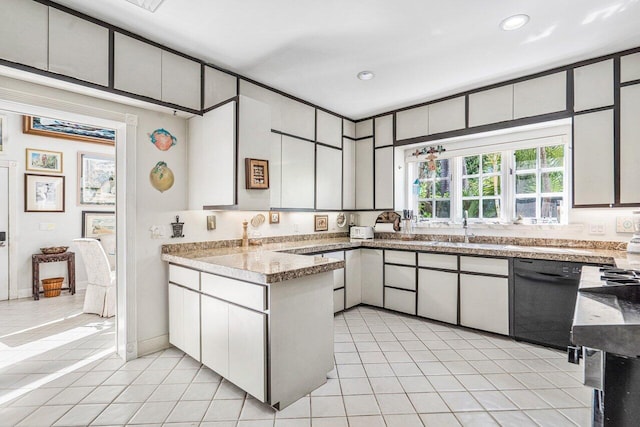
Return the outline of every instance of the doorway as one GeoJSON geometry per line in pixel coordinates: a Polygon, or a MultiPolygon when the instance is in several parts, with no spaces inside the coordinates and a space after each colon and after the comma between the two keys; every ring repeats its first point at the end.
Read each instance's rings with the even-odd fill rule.
{"type": "Polygon", "coordinates": [[[9,299],[9,248],[7,244],[9,227],[9,167],[0,167],[0,302],[9,299]]]}

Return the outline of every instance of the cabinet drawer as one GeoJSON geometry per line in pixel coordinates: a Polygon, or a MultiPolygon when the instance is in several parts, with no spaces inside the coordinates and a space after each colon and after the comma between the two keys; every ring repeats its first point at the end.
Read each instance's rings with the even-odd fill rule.
{"type": "Polygon", "coordinates": [[[472,257],[460,256],[460,271],[470,272],[474,272],[507,276],[508,276],[509,272],[508,260],[506,259],[476,257],[472,257]]]}
{"type": "Polygon", "coordinates": [[[416,290],[416,275],[414,267],[404,267],[392,265],[385,265],[385,286],[389,286],[411,290],[416,290]]]}
{"type": "Polygon", "coordinates": [[[457,255],[448,255],[425,253],[418,253],[418,265],[421,267],[426,267],[443,269],[456,270],[458,269],[457,255]]]}
{"type": "Polygon", "coordinates": [[[334,297],[334,313],[344,310],[344,288],[341,289],[335,290],[334,291],[333,295],[334,297]]]}
{"type": "Polygon", "coordinates": [[[190,269],[171,264],[169,267],[169,280],[170,282],[184,286],[194,290],[200,290],[200,272],[195,270],[190,269]]]}
{"type": "Polygon", "coordinates": [[[417,314],[415,306],[416,296],[415,292],[406,291],[395,289],[385,288],[385,302],[384,307],[393,310],[413,315],[417,314]]]}
{"type": "Polygon", "coordinates": [[[406,265],[415,266],[416,264],[415,256],[415,252],[407,252],[401,251],[385,250],[385,263],[389,263],[406,265]]]}
{"type": "Polygon", "coordinates": [[[202,292],[211,296],[225,300],[242,306],[261,311],[266,310],[266,287],[241,281],[206,273],[202,273],[202,292]]]}

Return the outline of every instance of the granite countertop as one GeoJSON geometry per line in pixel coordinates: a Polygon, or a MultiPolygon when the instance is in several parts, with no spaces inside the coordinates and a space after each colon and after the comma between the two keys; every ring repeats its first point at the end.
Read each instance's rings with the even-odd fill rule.
{"type": "Polygon", "coordinates": [[[327,258],[304,256],[313,253],[363,247],[385,249],[400,249],[444,253],[529,258],[590,263],[615,264],[621,266],[629,264],[626,252],[607,249],[583,249],[579,248],[523,246],[481,243],[470,243],[414,240],[408,241],[394,239],[352,240],[346,237],[335,237],[326,239],[286,241],[244,248],[230,244],[222,244],[218,247],[210,248],[210,242],[185,244],[179,247],[187,250],[163,250],[162,260],[212,273],[254,282],[268,284],[345,267],[344,261],[332,260],[327,258]]]}
{"type": "MultiPolygon", "coordinates": [[[[635,357],[640,356],[640,341],[638,337],[640,333],[640,305],[637,298],[619,298],[615,293],[616,289],[609,288],[600,280],[601,272],[595,267],[584,267],[577,298],[572,329],[572,342],[576,345],[594,348],[621,355],[635,357]]],[[[629,255],[628,261],[635,265],[640,261],[640,255],[629,255]]],[[[636,286],[622,286],[616,290],[639,291],[636,286]]]]}

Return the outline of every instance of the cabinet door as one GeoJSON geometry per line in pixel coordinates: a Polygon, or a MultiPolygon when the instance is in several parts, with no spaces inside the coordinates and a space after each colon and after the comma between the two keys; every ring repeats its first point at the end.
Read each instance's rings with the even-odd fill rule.
{"type": "Polygon", "coordinates": [[[477,329],[507,335],[509,334],[509,314],[508,279],[494,277],[474,275],[460,274],[460,324],[477,329]]]}
{"type": "Polygon", "coordinates": [[[380,117],[374,119],[375,139],[375,147],[381,147],[393,145],[393,115],[388,115],[380,117]]]}
{"type": "Polygon", "coordinates": [[[355,191],[356,170],[355,155],[355,141],[344,137],[343,142],[343,200],[343,204],[342,209],[348,210],[355,209],[356,205],[355,198],[356,200],[355,191]]]}
{"type": "Polygon", "coordinates": [[[366,271],[362,269],[361,254],[361,250],[352,250],[350,251],[345,251],[346,279],[345,283],[346,295],[346,303],[345,308],[349,308],[359,304],[362,302],[362,271],[366,271]]]}
{"type": "Polygon", "coordinates": [[[315,108],[294,100],[287,97],[281,96],[280,104],[282,132],[310,140],[314,140],[315,134],[315,108]]]}
{"type": "Polygon", "coordinates": [[[429,135],[429,105],[426,106],[418,107],[396,113],[396,140],[400,140],[429,135]]]}
{"type": "Polygon", "coordinates": [[[345,306],[344,303],[344,299],[345,293],[344,295],[345,288],[340,288],[342,289],[336,289],[333,294],[334,296],[334,314],[340,311],[344,310],[345,306]]]}
{"type": "Polygon", "coordinates": [[[418,276],[418,315],[424,317],[453,324],[457,324],[458,310],[458,273],[419,269],[418,276]]]}
{"type": "Polygon", "coordinates": [[[163,101],[196,110],[201,110],[201,64],[183,57],[166,51],[162,51],[162,74],[161,78],[162,96],[163,101]]]}
{"type": "Polygon", "coordinates": [[[385,286],[389,286],[399,288],[415,291],[416,289],[416,271],[415,267],[409,267],[385,264],[385,286]]]}
{"type": "Polygon", "coordinates": [[[614,101],[614,80],[613,59],[599,62],[574,69],[574,111],[581,111],[594,108],[613,105],[614,101]]]}
{"type": "Polygon", "coordinates": [[[202,341],[201,345],[202,363],[210,368],[223,377],[228,377],[229,373],[229,344],[228,303],[203,295],[201,298],[201,327],[202,341]]]}
{"type": "Polygon", "coordinates": [[[621,88],[621,115],[620,124],[621,128],[620,147],[621,152],[620,171],[620,203],[640,203],[640,191],[638,184],[640,181],[640,168],[637,163],[640,158],[640,85],[633,85],[621,88]]]}
{"type": "Polygon", "coordinates": [[[374,128],[373,119],[369,119],[355,123],[355,139],[359,139],[367,137],[373,137],[374,132],[374,128]]]}
{"type": "Polygon", "coordinates": [[[528,80],[514,84],[514,119],[533,116],[566,110],[566,73],[565,71],[546,76],[528,80]]]}
{"type": "MultiPolygon", "coordinates": [[[[334,289],[340,288],[345,286],[345,269],[343,268],[341,269],[333,270],[334,280],[334,289]]],[[[340,251],[338,252],[333,252],[324,254],[323,256],[329,258],[339,260],[345,260],[345,251],[340,251]]]]}
{"type": "Polygon", "coordinates": [[[10,61],[46,70],[48,65],[48,6],[33,1],[15,0],[2,0],[0,4],[0,58],[10,61]]]}
{"type": "Polygon", "coordinates": [[[320,145],[317,145],[316,150],[316,209],[323,209],[340,210],[342,206],[342,194],[340,190],[342,187],[342,150],[331,148],[320,145]]]}
{"type": "Polygon", "coordinates": [[[375,209],[383,209],[392,210],[394,205],[393,201],[394,179],[394,169],[393,171],[394,160],[393,147],[384,147],[386,148],[375,149],[375,209]]]}
{"type": "Polygon", "coordinates": [[[356,127],[354,122],[344,119],[343,120],[343,136],[353,139],[357,138],[356,137],[356,127]]]}
{"type": "Polygon", "coordinates": [[[200,361],[200,339],[200,294],[189,290],[185,289],[183,295],[183,333],[184,337],[183,350],[195,360],[200,361]]]}
{"type": "Polygon", "coordinates": [[[302,140],[286,136],[282,136],[282,176],[281,199],[283,208],[303,208],[314,209],[314,178],[315,174],[314,167],[315,144],[302,140]]]}
{"type": "Polygon", "coordinates": [[[414,315],[416,314],[416,292],[396,289],[392,288],[385,288],[385,295],[384,308],[409,314],[414,315]]]}
{"type": "Polygon", "coordinates": [[[361,296],[362,298],[362,303],[378,307],[383,307],[383,254],[382,250],[374,249],[360,249],[361,254],[362,284],[361,296]]]}
{"type": "Polygon", "coordinates": [[[633,53],[635,54],[626,55],[621,57],[621,83],[640,79],[640,53],[633,53]]]}
{"type": "Polygon", "coordinates": [[[114,42],[114,87],[116,89],[158,100],[162,99],[162,53],[161,49],[135,39],[116,32],[114,42]]]}
{"type": "Polygon", "coordinates": [[[262,402],[266,401],[266,314],[256,312],[234,305],[229,305],[229,380],[262,402]]]}
{"type": "Polygon", "coordinates": [[[374,150],[372,137],[366,139],[357,141],[355,145],[356,175],[355,189],[356,209],[373,209],[374,205],[373,201],[374,193],[374,150]]]}
{"type": "Polygon", "coordinates": [[[183,326],[184,320],[184,310],[183,297],[184,289],[178,286],[169,283],[168,299],[169,307],[169,340],[171,344],[183,350],[184,344],[183,326]]]}
{"type": "Polygon", "coordinates": [[[205,77],[204,84],[204,109],[209,108],[238,95],[237,90],[237,77],[223,72],[209,66],[205,66],[204,77],[205,77]]]}
{"type": "Polygon", "coordinates": [[[270,146],[269,171],[270,189],[270,208],[281,208],[282,172],[282,136],[277,133],[271,133],[270,146]]]}
{"type": "Polygon", "coordinates": [[[470,127],[506,121],[513,119],[513,85],[507,85],[496,88],[471,94],[469,96],[469,125],[470,127]]]}
{"type": "Polygon", "coordinates": [[[575,116],[573,120],[574,139],[573,144],[573,159],[574,205],[614,204],[614,117],[613,110],[603,111],[575,116]],[[597,167],[594,167],[594,153],[598,153],[597,167]]]}
{"type": "Polygon", "coordinates": [[[60,11],[54,8],[50,8],[49,13],[49,71],[105,86],[109,85],[109,29],[70,14],[60,11]]]}
{"type": "Polygon", "coordinates": [[[317,109],[317,130],[316,141],[333,146],[338,148],[342,148],[342,119],[336,116],[317,109]]]}
{"type": "Polygon", "coordinates": [[[428,128],[429,134],[434,134],[465,128],[465,121],[466,107],[465,96],[439,102],[429,105],[429,124],[428,128]]]}

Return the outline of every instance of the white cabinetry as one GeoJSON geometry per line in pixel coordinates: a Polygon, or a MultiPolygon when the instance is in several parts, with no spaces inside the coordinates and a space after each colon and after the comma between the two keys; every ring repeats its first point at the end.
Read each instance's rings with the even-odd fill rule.
{"type": "Polygon", "coordinates": [[[367,137],[373,137],[374,133],[374,126],[373,119],[369,119],[355,123],[355,139],[359,139],[367,137]]]}
{"type": "Polygon", "coordinates": [[[282,176],[281,187],[281,208],[297,208],[314,209],[314,204],[315,148],[315,144],[307,141],[282,135],[282,153],[281,172],[282,176]]]}
{"type": "Polygon", "coordinates": [[[393,115],[387,115],[385,116],[374,118],[375,144],[375,148],[389,146],[393,145],[393,115]]]}
{"type": "Polygon", "coordinates": [[[609,60],[587,65],[574,69],[574,111],[581,111],[600,107],[613,105],[614,101],[614,75],[613,59],[609,60]]]}
{"type": "Polygon", "coordinates": [[[460,325],[505,335],[509,335],[509,318],[508,279],[500,277],[460,274],[460,325]]]}
{"type": "Polygon", "coordinates": [[[342,119],[336,116],[317,109],[317,130],[316,141],[325,144],[340,148],[341,148],[342,138],[342,119]]]}
{"type": "Polygon", "coordinates": [[[280,133],[271,133],[269,165],[270,197],[270,208],[281,208],[282,171],[282,137],[280,133]]]}
{"type": "Polygon", "coordinates": [[[638,186],[640,182],[640,168],[637,163],[640,157],[640,84],[637,84],[621,88],[620,117],[620,194],[620,203],[640,203],[640,190],[638,186]]]}
{"type": "Polygon", "coordinates": [[[0,30],[0,58],[44,70],[48,68],[48,12],[49,8],[45,5],[33,1],[17,0],[2,0],[0,4],[0,15],[1,19],[0,30]]]}
{"type": "Polygon", "coordinates": [[[458,273],[423,269],[419,269],[418,276],[418,316],[424,317],[453,324],[457,324],[458,310],[458,273]]]}
{"type": "Polygon", "coordinates": [[[469,95],[469,126],[471,127],[506,121],[513,119],[513,85],[507,85],[475,93],[469,95]]]}
{"type": "Polygon", "coordinates": [[[355,197],[356,209],[374,209],[374,153],[373,138],[367,138],[356,141],[355,146],[356,177],[355,184],[355,197]]]}
{"type": "Polygon", "coordinates": [[[575,115],[573,122],[573,172],[574,192],[573,197],[574,205],[606,205],[614,203],[614,117],[613,110],[606,110],[587,114],[575,115]],[[597,153],[597,159],[598,166],[594,168],[594,153],[597,153]]]}
{"type": "Polygon", "coordinates": [[[310,140],[314,140],[315,132],[315,108],[281,95],[280,103],[281,121],[282,132],[310,140]]]}
{"type": "Polygon", "coordinates": [[[626,55],[621,57],[621,83],[640,79],[640,53],[633,53],[635,54],[626,55]]]}
{"type": "Polygon", "coordinates": [[[396,113],[396,140],[402,140],[427,135],[429,134],[429,105],[406,110],[396,113]]]}
{"type": "Polygon", "coordinates": [[[356,175],[356,166],[355,147],[356,141],[348,138],[343,138],[343,148],[342,152],[343,156],[343,177],[342,186],[343,192],[342,196],[343,198],[342,203],[343,201],[342,209],[348,210],[352,210],[356,208],[356,195],[355,191],[356,175]]]}
{"type": "Polygon", "coordinates": [[[237,77],[223,72],[209,66],[204,66],[204,108],[206,109],[225,101],[237,95],[237,77]]]}
{"type": "Polygon", "coordinates": [[[199,293],[177,285],[169,284],[169,301],[170,343],[181,349],[194,359],[200,361],[200,297],[199,293]]]}
{"type": "Polygon", "coordinates": [[[342,206],[342,194],[340,190],[342,183],[342,164],[343,162],[341,150],[324,146],[317,144],[316,149],[316,209],[331,210],[340,210],[342,206]]]}
{"type": "Polygon", "coordinates": [[[394,148],[390,147],[379,148],[374,150],[375,160],[375,209],[393,209],[394,203],[393,190],[394,192],[394,148]]]}
{"type": "MultiPolygon", "coordinates": [[[[333,270],[334,308],[334,314],[345,309],[345,268],[333,270]]],[[[338,252],[334,252],[323,254],[323,257],[340,260],[345,260],[345,251],[340,251],[338,252]]],[[[354,286],[359,286],[358,284],[354,284],[354,286]]]]}
{"type": "Polygon", "coordinates": [[[361,293],[362,303],[378,307],[383,307],[383,251],[376,249],[367,249],[363,248],[358,251],[361,255],[362,277],[362,288],[361,293]]]}
{"type": "Polygon", "coordinates": [[[201,346],[202,358],[201,362],[222,376],[229,377],[229,305],[228,303],[206,295],[201,295],[201,332],[202,344],[201,346]]]}
{"type": "Polygon", "coordinates": [[[162,68],[161,85],[162,101],[189,108],[195,110],[201,110],[201,64],[170,52],[162,50],[162,68]]]}
{"type": "Polygon", "coordinates": [[[100,26],[91,22],[50,7],[49,14],[49,71],[61,74],[104,86],[109,86],[109,30],[105,27],[100,26]]]}
{"type": "Polygon", "coordinates": [[[465,126],[466,104],[464,96],[448,100],[431,104],[429,106],[429,123],[428,128],[429,134],[435,134],[464,128],[465,126]]]}
{"type": "Polygon", "coordinates": [[[138,40],[116,32],[114,42],[114,87],[119,90],[159,100],[162,96],[162,53],[161,49],[138,40]]]}
{"type": "Polygon", "coordinates": [[[363,275],[362,272],[367,270],[363,270],[362,255],[360,250],[345,251],[346,282],[345,295],[346,293],[345,310],[359,304],[362,302],[362,281],[364,277],[368,276],[369,272],[363,275]]]}
{"type": "Polygon", "coordinates": [[[416,293],[414,292],[387,287],[385,287],[385,293],[384,308],[413,315],[416,315],[416,293]]]}
{"type": "Polygon", "coordinates": [[[266,326],[267,314],[257,312],[235,305],[229,305],[228,312],[229,342],[228,346],[229,358],[229,370],[228,379],[233,383],[261,401],[266,401],[266,326]]]}
{"type": "Polygon", "coordinates": [[[567,97],[566,84],[566,71],[528,80],[514,84],[514,119],[534,116],[566,110],[566,101],[567,97]]]}

